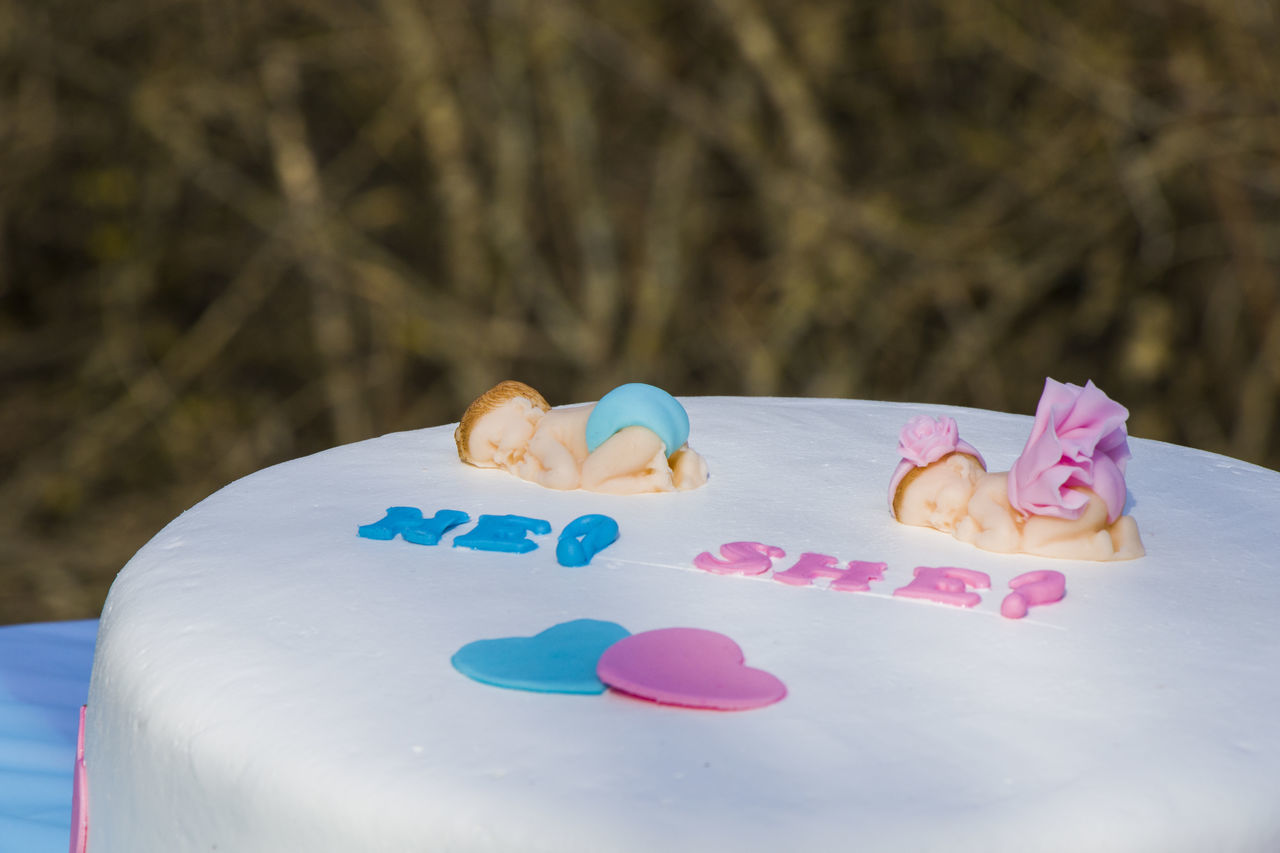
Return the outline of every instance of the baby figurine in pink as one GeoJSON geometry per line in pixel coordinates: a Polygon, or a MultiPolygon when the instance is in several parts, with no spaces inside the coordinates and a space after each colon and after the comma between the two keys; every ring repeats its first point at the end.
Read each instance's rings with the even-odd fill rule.
{"type": "Polygon", "coordinates": [[[1047,379],[1027,444],[1009,472],[987,472],[982,455],[959,437],[954,419],[917,416],[904,427],[899,440],[901,460],[891,480],[889,496],[891,514],[904,524],[936,528],[985,550],[1072,559],[1119,560],[1141,557],[1145,553],[1135,521],[1123,512],[1126,495],[1124,469],[1129,456],[1125,423],[1129,413],[1090,382],[1082,387],[1047,379]]]}
{"type": "Polygon", "coordinates": [[[460,460],[481,468],[501,468],[525,480],[553,489],[578,489],[617,494],[672,491],[698,488],[708,480],[706,461],[687,445],[689,422],[683,407],[665,391],[643,384],[622,385],[594,404],[553,409],[538,391],[523,383],[507,380],[490,389],[470,404],[454,434],[460,460]]]}

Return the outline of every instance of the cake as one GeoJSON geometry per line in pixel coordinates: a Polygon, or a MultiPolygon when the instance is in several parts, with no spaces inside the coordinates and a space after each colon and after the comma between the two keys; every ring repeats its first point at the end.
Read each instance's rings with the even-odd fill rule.
{"type": "Polygon", "coordinates": [[[838,851],[1272,851],[1280,848],[1280,681],[1273,677],[1280,640],[1280,549],[1271,536],[1280,507],[1280,474],[1217,455],[1130,437],[1129,509],[1140,521],[1146,556],[1108,563],[987,552],[933,530],[897,523],[884,506],[901,426],[919,413],[953,416],[993,470],[1007,470],[1024,446],[1032,418],[977,410],[841,400],[686,398],[693,441],[711,473],[703,488],[629,497],[549,488],[459,462],[452,425],[384,436],[268,468],[225,487],[167,525],[118,575],[103,611],[84,728],[89,850],[93,853],[200,851],[704,851],[708,849],[838,851]],[[501,688],[460,670],[476,643],[536,637],[556,629],[602,636],[603,657],[628,640],[646,638],[641,654],[679,656],[685,638],[709,643],[784,686],[783,695],[730,710],[686,707],[619,687],[581,693],[501,688]],[[523,519],[532,550],[478,550],[455,543],[482,526],[481,516],[523,519]],[[1050,570],[1066,581],[1061,601],[1032,596],[1022,619],[1001,615],[1013,582],[1039,584],[1050,570]],[[893,594],[913,586],[918,566],[942,574],[964,600],[942,603],[893,594]],[[395,535],[415,512],[441,529],[433,546],[395,535]],[[562,565],[556,556],[565,531],[583,538],[586,564],[562,565]],[[588,533],[602,516],[617,523],[617,538],[585,548],[588,533]]]}

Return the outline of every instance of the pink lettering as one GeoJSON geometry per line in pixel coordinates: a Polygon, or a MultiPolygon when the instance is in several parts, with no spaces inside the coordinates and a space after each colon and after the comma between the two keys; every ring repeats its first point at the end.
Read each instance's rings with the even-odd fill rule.
{"type": "Polygon", "coordinates": [[[805,551],[792,567],[784,571],[774,573],[773,579],[789,585],[802,586],[812,585],[815,578],[831,578],[829,589],[839,591],[869,591],[869,581],[882,579],[886,564],[851,560],[845,569],[838,568],[836,557],[805,551]]]}
{"type": "Polygon", "coordinates": [[[723,544],[719,549],[723,559],[717,558],[708,552],[703,552],[694,558],[693,562],[696,567],[715,574],[729,574],[758,575],[772,568],[772,559],[784,557],[786,553],[782,549],[761,543],[740,541],[723,544]]]}
{"type": "Polygon", "coordinates": [[[843,570],[837,567],[837,557],[811,552],[804,552],[793,566],[783,572],[775,572],[772,576],[774,580],[788,585],[801,586],[811,585],[814,578],[835,578],[842,574],[843,570]]]}
{"type": "Polygon", "coordinates": [[[956,606],[973,607],[982,600],[978,593],[969,592],[967,588],[990,589],[990,577],[984,572],[954,567],[921,567],[914,568],[914,578],[911,583],[893,591],[894,596],[928,600],[956,606]]]}
{"type": "Polygon", "coordinates": [[[870,581],[882,581],[887,564],[883,562],[854,561],[849,562],[846,569],[841,576],[833,580],[829,588],[836,591],[870,591],[870,581]]]}
{"type": "Polygon", "coordinates": [[[1055,570],[1039,570],[1022,574],[1012,579],[1008,584],[1014,591],[1005,597],[1001,605],[1001,614],[1009,618],[1021,618],[1025,616],[1030,606],[1053,603],[1062,599],[1065,594],[1065,575],[1055,570]]]}

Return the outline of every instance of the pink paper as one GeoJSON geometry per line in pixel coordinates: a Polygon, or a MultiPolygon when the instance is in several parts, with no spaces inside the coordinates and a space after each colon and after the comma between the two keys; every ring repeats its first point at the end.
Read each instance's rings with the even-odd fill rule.
{"type": "Polygon", "coordinates": [[[88,786],[84,758],[84,737],[86,706],[81,705],[79,717],[79,727],[76,756],[74,768],[74,776],[70,842],[69,853],[87,853],[88,824],[89,817],[88,808],[88,786]]]}

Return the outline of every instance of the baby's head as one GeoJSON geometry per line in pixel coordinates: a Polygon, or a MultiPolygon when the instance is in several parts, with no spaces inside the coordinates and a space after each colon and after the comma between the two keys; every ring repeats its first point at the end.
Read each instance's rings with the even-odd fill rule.
{"type": "Polygon", "coordinates": [[[479,467],[503,467],[519,460],[527,448],[539,421],[551,407],[540,393],[526,384],[511,379],[499,383],[472,402],[463,415],[454,435],[459,456],[463,462],[479,467]]]}
{"type": "Polygon", "coordinates": [[[968,504],[974,493],[979,476],[985,471],[982,461],[971,453],[954,452],[924,467],[914,467],[902,478],[892,498],[892,511],[899,522],[909,525],[929,527],[951,533],[968,511],[968,504]]]}
{"type": "Polygon", "coordinates": [[[931,527],[951,532],[965,513],[979,476],[985,471],[985,461],[973,446],[960,439],[954,418],[915,416],[905,425],[899,436],[898,451],[902,458],[891,479],[889,490],[890,513],[901,523],[931,527]]]}

